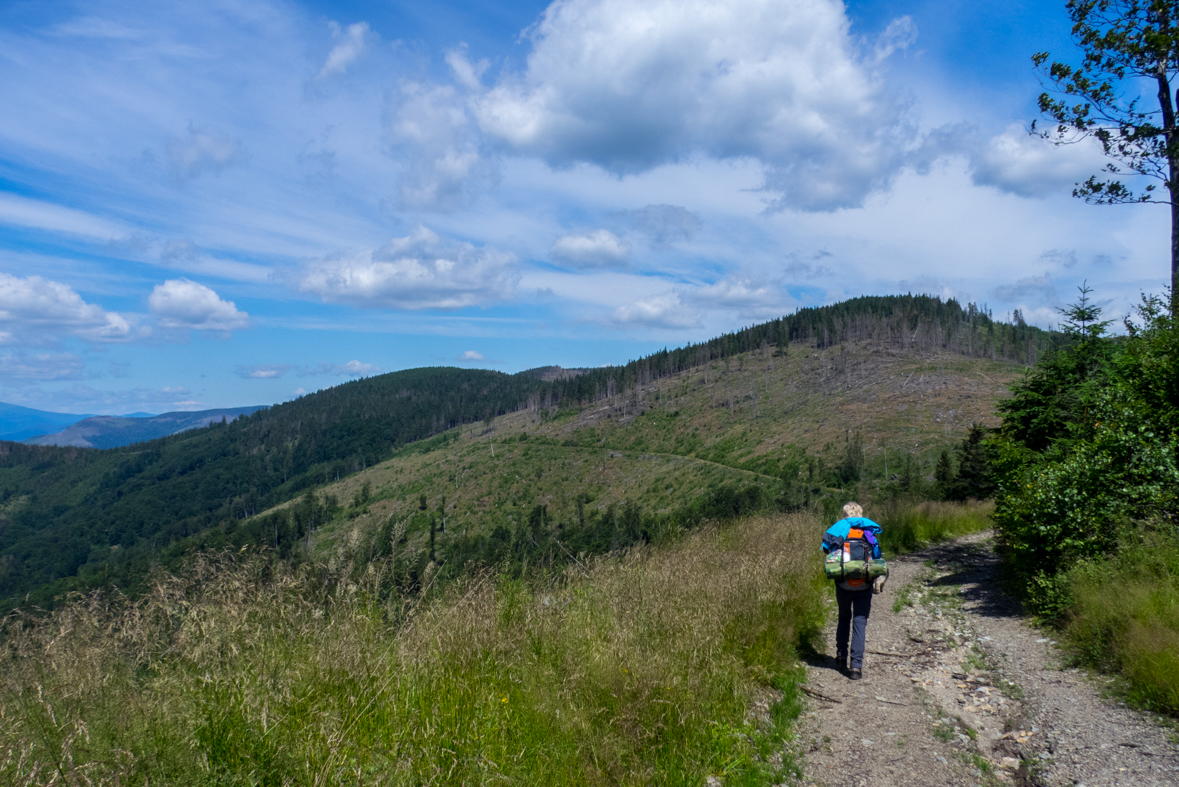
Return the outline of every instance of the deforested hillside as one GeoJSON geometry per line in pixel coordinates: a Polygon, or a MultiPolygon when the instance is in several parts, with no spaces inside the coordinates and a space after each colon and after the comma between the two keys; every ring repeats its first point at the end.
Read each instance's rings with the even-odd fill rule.
{"type": "Polygon", "coordinates": [[[437,507],[434,543],[463,556],[494,557],[501,542],[540,504],[541,530],[577,522],[586,550],[617,545],[619,527],[635,537],[636,518],[690,510],[699,518],[716,508],[781,498],[783,479],[809,469],[806,483],[788,494],[807,498],[868,471],[910,482],[932,451],[960,438],[968,423],[987,419],[1009,380],[1050,344],[1051,335],[1025,325],[998,323],[978,309],[926,297],[864,298],[798,313],[683,348],[662,351],[618,367],[509,374],[444,368],[409,370],[348,383],[209,428],[109,451],[0,444],[0,594],[6,608],[31,592],[30,603],[48,604],[64,590],[111,582],[127,588],[161,562],[168,566],[194,550],[224,544],[269,546],[284,556],[316,544],[314,535],[399,514],[406,530],[398,538],[422,540],[437,507]],[[277,506],[288,513],[282,521],[257,516],[277,506]],[[499,440],[496,463],[486,463],[499,440]],[[618,526],[624,507],[631,519],[618,526]]]}

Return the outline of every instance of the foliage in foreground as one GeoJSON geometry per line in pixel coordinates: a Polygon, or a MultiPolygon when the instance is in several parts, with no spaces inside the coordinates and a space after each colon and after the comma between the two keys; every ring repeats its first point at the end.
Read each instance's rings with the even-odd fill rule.
{"type": "Polygon", "coordinates": [[[1072,345],[1042,362],[1003,406],[1006,411],[997,447],[1003,480],[995,515],[1009,565],[1025,589],[1030,608],[1043,619],[1065,627],[1081,662],[1121,673],[1129,679],[1129,694],[1159,709],[1179,713],[1179,671],[1174,669],[1174,644],[1179,641],[1179,619],[1174,613],[1178,545],[1175,521],[1179,508],[1179,332],[1163,300],[1147,297],[1139,310],[1139,323],[1126,322],[1130,334],[1120,341],[1105,337],[1099,309],[1090,305],[1083,290],[1081,303],[1065,312],[1072,345]]]}
{"type": "Polygon", "coordinates": [[[751,519],[728,528],[698,531],[661,550],[642,549],[576,566],[555,580],[527,582],[488,574],[451,587],[441,598],[412,607],[387,592],[386,577],[375,563],[354,583],[349,565],[318,576],[271,567],[254,559],[204,560],[184,579],[161,578],[152,593],[135,603],[118,603],[96,596],[77,600],[44,619],[10,619],[0,682],[0,781],[10,785],[153,783],[189,785],[478,784],[504,780],[528,784],[700,784],[706,774],[722,774],[726,784],[761,784],[781,780],[783,767],[767,765],[798,709],[794,648],[821,628],[823,583],[813,555],[820,521],[800,514],[751,519]],[[769,684],[782,692],[767,721],[749,722],[745,715],[750,692],[769,684]]]}

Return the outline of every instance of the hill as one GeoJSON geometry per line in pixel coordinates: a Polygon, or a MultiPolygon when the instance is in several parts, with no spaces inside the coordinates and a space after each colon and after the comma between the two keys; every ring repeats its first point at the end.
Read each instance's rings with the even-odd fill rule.
{"type": "Polygon", "coordinates": [[[241,416],[251,414],[266,406],[246,407],[187,412],[170,412],[159,415],[109,416],[91,416],[72,424],[60,432],[22,440],[27,444],[45,446],[67,446],[91,448],[114,448],[151,440],[206,426],[222,420],[232,421],[241,416]]]}
{"type": "Polygon", "coordinates": [[[44,411],[0,402],[0,440],[19,441],[32,437],[58,431],[89,416],[85,414],[73,414],[44,411]]]}
{"type": "MultiPolygon", "coordinates": [[[[523,520],[539,519],[539,529],[578,523],[586,550],[616,544],[618,527],[633,536],[641,517],[695,508],[693,516],[778,496],[785,478],[804,499],[879,466],[883,478],[892,467],[911,479],[923,456],[958,438],[969,421],[985,418],[1009,381],[1046,349],[1052,337],[1030,326],[1000,324],[976,308],[922,296],[865,298],[796,314],[709,340],[611,367],[570,374],[498,372],[441,368],[410,370],[354,381],[223,424],[107,451],[0,443],[0,600],[0,612],[31,592],[30,603],[49,604],[61,591],[113,581],[127,588],[161,561],[170,566],[192,550],[221,545],[268,545],[287,556],[319,530],[324,545],[334,533],[403,514],[399,539],[415,538],[421,552],[430,525],[421,505],[444,507],[441,541],[460,565],[468,558],[494,558],[523,520]],[[493,441],[515,440],[488,464],[493,441]],[[283,513],[277,517],[257,516],[270,508],[283,513]]],[[[389,548],[386,531],[372,548],[389,548]]]]}

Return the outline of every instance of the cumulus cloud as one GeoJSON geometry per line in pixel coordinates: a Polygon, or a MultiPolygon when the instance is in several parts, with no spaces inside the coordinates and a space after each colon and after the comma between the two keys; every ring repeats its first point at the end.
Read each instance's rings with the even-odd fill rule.
{"type": "Polygon", "coordinates": [[[743,276],[735,276],[696,289],[685,295],[686,299],[703,309],[732,311],[744,319],[760,319],[782,316],[794,301],[776,283],[743,276]]]}
{"type": "MultiPolygon", "coordinates": [[[[888,183],[900,164],[898,140],[909,135],[898,104],[885,94],[868,58],[861,57],[849,35],[844,5],[837,0],[657,0],[640,4],[623,0],[565,0],[551,4],[529,34],[533,44],[524,73],[507,75],[473,102],[479,126],[511,152],[538,157],[557,167],[588,161],[616,174],[634,173],[700,153],[721,159],[752,158],[764,163],[766,189],[775,195],[773,207],[822,211],[861,204],[868,194],[888,183]]],[[[912,30],[893,26],[884,49],[912,41],[912,30]]]]}
{"type": "Polygon", "coordinates": [[[54,334],[70,334],[92,342],[117,342],[129,340],[133,335],[132,326],[126,317],[114,312],[109,312],[96,305],[87,303],[70,287],[62,283],[44,279],[39,276],[18,277],[0,272],[0,343],[41,343],[54,334]]]}
{"type": "Polygon", "coordinates": [[[486,360],[482,354],[473,350],[467,350],[455,358],[456,361],[468,363],[481,362],[486,360]]]}
{"type": "Polygon", "coordinates": [[[647,236],[652,247],[661,247],[677,242],[689,240],[704,224],[698,215],[681,206],[665,204],[651,204],[639,209],[618,212],[617,216],[640,233],[647,236]]]}
{"type": "Polygon", "coordinates": [[[329,25],[335,45],[329,53],[317,76],[321,80],[334,75],[345,73],[349,65],[353,63],[364,51],[371,34],[370,28],[367,22],[359,22],[342,28],[337,22],[331,21],[329,25]]]}
{"type": "Polygon", "coordinates": [[[626,267],[630,253],[630,249],[626,242],[608,230],[599,229],[583,234],[566,235],[558,239],[550,250],[550,255],[555,262],[577,269],[601,269],[626,267]]]}
{"type": "Polygon", "coordinates": [[[390,241],[379,249],[348,256],[335,256],[307,262],[290,276],[295,289],[329,302],[345,303],[364,308],[423,309],[451,310],[503,300],[513,296],[520,278],[513,256],[487,247],[479,248],[467,243],[444,239],[420,225],[411,235],[390,241]]]}
{"type": "Polygon", "coordinates": [[[989,139],[972,160],[972,179],[976,184],[990,186],[1024,197],[1043,197],[1053,193],[1067,192],[1071,186],[1099,170],[1105,161],[1097,142],[1088,141],[1064,146],[1056,146],[1038,137],[1029,135],[1022,126],[1013,125],[1002,134],[989,139]]]}
{"type": "Polygon", "coordinates": [[[436,86],[406,81],[402,86],[401,102],[394,112],[391,132],[394,145],[405,150],[407,163],[399,185],[399,201],[404,208],[428,210],[453,210],[464,204],[472,188],[495,177],[494,164],[481,155],[479,136],[468,111],[466,100],[453,86],[436,86]]]}
{"type": "Polygon", "coordinates": [[[276,379],[281,377],[287,373],[293,367],[289,364],[260,364],[249,366],[237,366],[235,369],[235,374],[244,379],[276,379]]]}
{"type": "Polygon", "coordinates": [[[613,323],[622,326],[642,326],[652,328],[681,328],[698,327],[701,323],[701,314],[689,304],[685,303],[678,292],[671,292],[643,299],[618,307],[613,314],[613,323]]]}
{"type": "Polygon", "coordinates": [[[166,150],[173,175],[179,181],[187,181],[205,174],[217,174],[239,161],[242,156],[242,146],[240,141],[213,127],[190,123],[185,136],[168,139],[166,150]]]}
{"type": "Polygon", "coordinates": [[[250,327],[249,315],[237,309],[233,302],[223,300],[210,288],[186,278],[167,281],[155,287],[148,300],[149,309],[157,318],[162,326],[167,328],[201,330],[225,333],[250,327]]]}

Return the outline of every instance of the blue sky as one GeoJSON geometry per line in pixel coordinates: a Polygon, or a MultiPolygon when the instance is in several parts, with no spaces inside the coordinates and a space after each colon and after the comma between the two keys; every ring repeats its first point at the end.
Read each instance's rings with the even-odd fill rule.
{"type": "Polygon", "coordinates": [[[865,294],[924,292],[987,304],[1000,317],[1017,308],[1045,326],[1085,279],[1113,317],[1127,312],[1142,291],[1161,292],[1168,274],[1165,207],[1091,207],[1070,197],[1072,184],[1098,171],[1102,158],[1089,146],[1056,149],[1026,134],[1040,89],[1029,56],[1040,49],[1067,56],[1071,48],[1063,2],[887,2],[815,0],[476,2],[4,2],[0,34],[0,400],[42,409],[98,413],[192,409],[277,402],[362,375],[426,365],[467,365],[513,371],[545,364],[596,367],[808,307],[865,294]]]}

